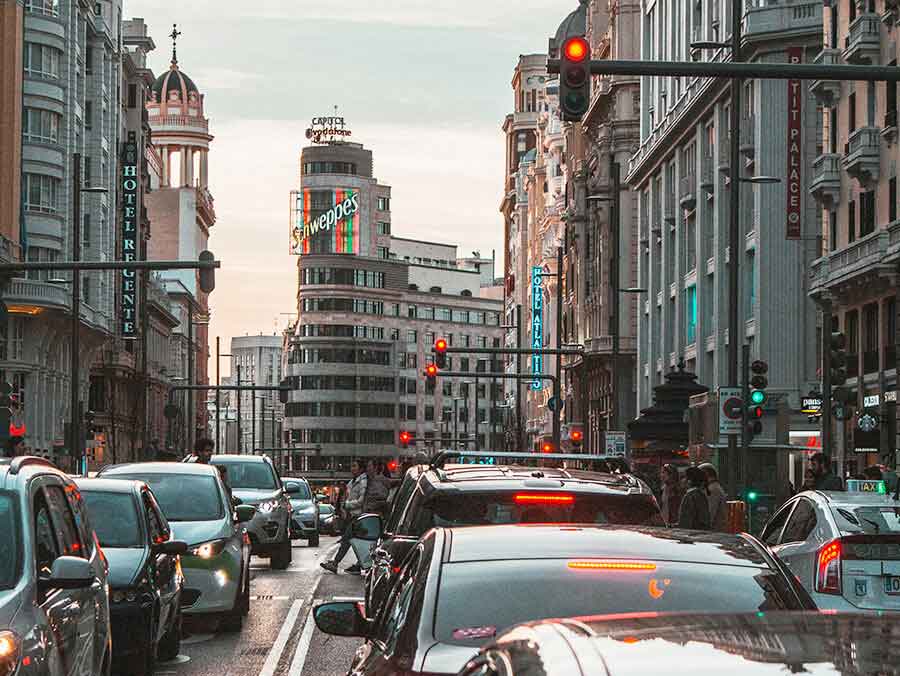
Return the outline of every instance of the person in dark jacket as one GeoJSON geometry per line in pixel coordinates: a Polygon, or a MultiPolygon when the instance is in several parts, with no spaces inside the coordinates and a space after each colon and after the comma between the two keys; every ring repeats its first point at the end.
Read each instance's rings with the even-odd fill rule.
{"type": "Polygon", "coordinates": [[[710,530],[710,518],[708,497],[706,487],[706,476],[703,471],[696,467],[689,467],[685,472],[688,488],[681,501],[678,523],[679,528],[699,530],[710,530]]]}
{"type": "Polygon", "coordinates": [[[4,453],[3,457],[12,458],[25,455],[25,448],[24,437],[15,434],[7,439],[3,449],[4,453]]]}
{"type": "Polygon", "coordinates": [[[664,521],[669,525],[676,524],[679,516],[681,503],[683,492],[681,487],[680,476],[678,468],[671,464],[666,464],[662,470],[661,507],[664,521]]]}
{"type": "Polygon", "coordinates": [[[838,477],[832,473],[830,468],[831,464],[827,456],[823,452],[818,452],[810,457],[810,467],[815,478],[815,489],[823,491],[844,491],[843,481],[838,477]]]}

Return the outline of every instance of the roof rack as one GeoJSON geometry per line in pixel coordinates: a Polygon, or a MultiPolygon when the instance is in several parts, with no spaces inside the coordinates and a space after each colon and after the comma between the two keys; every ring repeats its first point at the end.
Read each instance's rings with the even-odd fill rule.
{"type": "Polygon", "coordinates": [[[56,466],[50,461],[45,458],[36,456],[20,456],[13,459],[10,464],[9,475],[17,475],[23,467],[30,465],[40,465],[56,469],[56,466]]]}
{"type": "Polygon", "coordinates": [[[461,457],[492,458],[532,458],[549,461],[565,460],[580,461],[624,462],[623,458],[611,458],[605,455],[541,453],[537,452],[480,452],[444,450],[437,453],[431,460],[429,464],[432,469],[442,468],[449,459],[461,457]]]}

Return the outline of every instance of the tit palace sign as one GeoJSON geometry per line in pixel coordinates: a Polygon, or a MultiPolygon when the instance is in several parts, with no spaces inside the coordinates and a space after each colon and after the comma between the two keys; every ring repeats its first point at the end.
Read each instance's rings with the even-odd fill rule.
{"type": "Polygon", "coordinates": [[[316,117],[312,119],[311,125],[306,131],[306,137],[314,143],[325,143],[337,141],[342,137],[347,137],[351,135],[351,130],[347,128],[344,118],[334,116],[332,117],[316,117]]]}

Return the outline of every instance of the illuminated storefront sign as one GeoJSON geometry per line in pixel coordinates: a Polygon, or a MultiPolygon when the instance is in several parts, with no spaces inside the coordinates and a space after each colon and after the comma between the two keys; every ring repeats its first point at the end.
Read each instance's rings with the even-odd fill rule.
{"type": "Polygon", "coordinates": [[[311,125],[306,131],[306,137],[314,143],[325,143],[332,142],[340,138],[350,136],[352,132],[347,127],[343,117],[333,116],[329,117],[317,117],[312,119],[311,125]]]}
{"type": "MultiPolygon", "coordinates": [[[[129,132],[128,139],[124,145],[121,165],[122,221],[120,260],[125,261],[137,260],[138,231],[137,226],[138,210],[137,199],[138,177],[137,170],[139,158],[135,132],[129,132]]],[[[137,287],[136,282],[136,271],[126,269],[121,272],[121,302],[120,335],[124,338],[136,338],[137,287]]]]}
{"type": "Polygon", "coordinates": [[[290,253],[294,255],[313,253],[338,253],[355,254],[359,253],[359,226],[360,214],[359,191],[354,189],[338,188],[330,190],[317,190],[307,189],[292,192],[292,200],[290,253]]]}
{"type": "MultiPolygon", "coordinates": [[[[543,349],[543,293],[542,280],[543,270],[541,266],[532,266],[532,287],[531,291],[532,297],[532,349],[543,349]]],[[[532,354],[532,374],[541,374],[543,369],[543,354],[532,354]]],[[[531,390],[542,390],[544,381],[536,377],[531,384],[531,390]]]]}

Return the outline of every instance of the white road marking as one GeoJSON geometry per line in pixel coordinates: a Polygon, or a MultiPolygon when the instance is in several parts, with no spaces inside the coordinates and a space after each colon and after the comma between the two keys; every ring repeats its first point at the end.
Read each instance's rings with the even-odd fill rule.
{"type": "Polygon", "coordinates": [[[251,596],[250,599],[252,601],[282,601],[291,600],[290,596],[283,595],[279,596],[251,596]]]}
{"type": "Polygon", "coordinates": [[[303,671],[310,647],[315,623],[313,616],[313,611],[316,605],[322,602],[319,598],[312,603],[312,608],[309,613],[295,653],[289,669],[288,676],[302,676],[303,671]]]}
{"type": "Polygon", "coordinates": [[[361,602],[365,600],[365,598],[361,596],[333,596],[331,601],[340,602],[361,602]]]}
{"type": "Polygon", "coordinates": [[[284,623],[273,645],[258,676],[273,676],[298,618],[303,602],[302,600],[295,600],[291,606],[284,623]]]}

